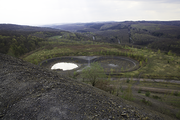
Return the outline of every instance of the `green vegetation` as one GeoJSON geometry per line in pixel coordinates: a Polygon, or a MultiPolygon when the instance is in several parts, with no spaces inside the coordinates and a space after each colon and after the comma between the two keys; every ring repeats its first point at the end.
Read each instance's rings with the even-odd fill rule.
{"type": "Polygon", "coordinates": [[[144,97],[141,101],[145,104],[151,106],[152,105],[152,101],[151,103],[150,101],[145,99],[144,97]]]}
{"type": "Polygon", "coordinates": [[[132,27],[131,31],[132,39],[134,40],[135,44],[140,45],[145,45],[153,49],[157,49],[156,50],[160,49],[160,50],[168,52],[169,50],[173,50],[172,51],[179,54],[180,48],[180,38],[179,40],[180,33],[179,35],[180,27],[177,25],[169,25],[174,23],[173,22],[171,23],[166,22],[169,24],[158,22],[146,22],[142,23],[138,22],[140,23],[130,25],[132,27]]]}
{"type": "Polygon", "coordinates": [[[91,85],[93,86],[97,85],[95,84],[100,80],[98,79],[102,79],[106,77],[106,75],[103,68],[97,63],[92,63],[91,65],[86,67],[86,68],[83,69],[81,74],[83,79],[85,78],[86,79],[89,81],[90,81],[91,85]]]}
{"type": "Polygon", "coordinates": [[[162,98],[156,95],[151,96],[155,99],[160,99],[162,98]]]}
{"type": "Polygon", "coordinates": [[[148,97],[150,96],[150,92],[148,91],[144,94],[148,97]]]}
{"type": "MultiPolygon", "coordinates": [[[[98,55],[106,55],[125,56],[130,57],[139,61],[140,61],[141,65],[140,63],[141,68],[135,71],[122,73],[120,77],[126,77],[128,76],[137,77],[140,75],[144,78],[152,78],[173,79],[179,79],[180,77],[179,73],[180,69],[180,60],[179,56],[170,56],[163,53],[155,52],[153,52],[148,49],[139,49],[126,46],[114,45],[107,45],[109,44],[104,45],[100,43],[96,44],[89,45],[87,44],[67,45],[55,46],[51,48],[47,47],[42,48],[37,51],[35,51],[31,54],[24,57],[24,60],[37,64],[44,60],[54,57],[69,56],[86,56],[91,55],[89,56],[98,55]],[[170,61],[168,65],[167,61],[170,61]]],[[[121,71],[124,71],[124,68],[121,68],[121,71]]]]}
{"type": "MultiPolygon", "coordinates": [[[[177,115],[179,115],[178,111],[180,110],[180,100],[179,102],[180,97],[179,94],[180,84],[167,82],[156,82],[152,80],[153,81],[146,81],[146,79],[145,79],[137,84],[138,82],[136,81],[132,81],[130,80],[128,84],[126,79],[122,80],[122,78],[117,78],[116,80],[110,81],[110,85],[113,86],[114,86],[115,90],[114,95],[116,95],[117,97],[116,91],[119,93],[118,94],[118,96],[124,98],[124,95],[128,96],[127,91],[128,87],[129,89],[129,85],[132,85],[131,90],[132,88],[132,94],[133,100],[129,100],[137,103],[142,105],[140,106],[147,106],[151,109],[162,113],[173,117],[177,117],[178,119],[177,115]],[[146,98],[144,98],[148,96],[150,97],[146,98]],[[122,91],[120,92],[118,92],[118,91],[122,91]],[[142,104],[143,103],[145,104],[142,104]]],[[[125,99],[128,100],[130,99],[125,99]]]]}
{"type": "Polygon", "coordinates": [[[130,100],[130,101],[134,100],[132,92],[132,87],[131,89],[132,85],[130,84],[129,84],[127,89],[126,90],[123,94],[122,98],[127,99],[125,100],[130,100]]]}
{"type": "Polygon", "coordinates": [[[180,111],[178,111],[178,113],[176,115],[177,118],[180,119],[180,111]]]}
{"type": "MultiPolygon", "coordinates": [[[[147,106],[152,109],[171,116],[180,119],[180,90],[180,84],[169,82],[171,80],[180,80],[180,57],[178,54],[180,50],[179,39],[179,27],[171,25],[171,23],[166,24],[164,23],[161,24],[157,22],[148,23],[138,22],[125,22],[121,23],[93,24],[80,25],[75,26],[79,29],[78,33],[74,32],[74,33],[63,31],[15,31],[4,31],[0,30],[0,52],[21,58],[26,61],[34,64],[38,64],[45,60],[57,57],[70,56],[121,56],[133,59],[137,61],[136,69],[133,71],[128,71],[129,63],[124,61],[124,65],[119,68],[115,67],[108,70],[108,67],[101,67],[102,63],[108,65],[113,61],[112,59],[102,60],[97,63],[92,63],[90,67],[86,67],[80,72],[72,71],[72,74],[68,73],[68,76],[96,87],[112,94],[125,99],[139,104],[144,103],[143,106],[147,106]],[[154,81],[152,79],[166,79],[168,82],[154,81]],[[106,74],[110,74],[107,77],[106,74]]],[[[72,25],[67,28],[76,32],[76,28],[73,28],[72,25]]],[[[114,60],[116,64],[117,66],[119,61],[114,60]]]]}
{"type": "Polygon", "coordinates": [[[130,82],[129,77],[126,82],[129,83],[130,82]]]}
{"type": "Polygon", "coordinates": [[[125,74],[129,76],[134,76],[138,77],[141,72],[141,77],[146,78],[154,78],[171,79],[178,79],[180,78],[179,73],[179,68],[180,64],[178,64],[180,60],[179,56],[174,56],[166,55],[165,53],[153,52],[147,49],[145,49],[129,48],[134,53],[139,54],[148,59],[147,63],[145,62],[143,63],[142,61],[142,67],[136,71],[130,72],[125,74]],[[168,65],[167,63],[168,59],[170,61],[168,65]]]}

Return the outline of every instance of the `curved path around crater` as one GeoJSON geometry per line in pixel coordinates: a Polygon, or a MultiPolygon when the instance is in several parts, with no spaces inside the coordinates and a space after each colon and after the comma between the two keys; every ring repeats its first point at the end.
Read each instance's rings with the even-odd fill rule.
{"type": "Polygon", "coordinates": [[[69,56],[65,57],[61,57],[49,59],[46,60],[41,62],[39,65],[49,69],[56,63],[61,62],[69,62],[74,63],[79,65],[79,67],[74,70],[79,70],[79,71],[85,67],[90,65],[90,63],[95,62],[100,62],[102,67],[106,68],[109,73],[111,69],[111,68],[115,69],[115,72],[119,74],[121,72],[121,67],[127,67],[125,68],[127,69],[122,71],[124,72],[131,71],[135,70],[139,68],[139,64],[138,61],[135,60],[130,58],[119,56],[69,56]],[[107,63],[107,61],[105,60],[109,60],[110,62],[111,63],[107,63]],[[113,59],[115,63],[113,65],[113,59]],[[104,62],[106,63],[102,63],[102,61],[104,62]],[[128,68],[127,66],[126,64],[128,64],[128,68]],[[121,63],[122,62],[124,63],[121,63]],[[110,66],[107,66],[108,65],[110,66]]]}
{"type": "Polygon", "coordinates": [[[125,80],[130,79],[136,81],[142,81],[155,82],[160,82],[171,83],[175,83],[180,84],[180,80],[172,80],[158,79],[150,79],[136,78],[111,78],[111,80],[125,80]]]}

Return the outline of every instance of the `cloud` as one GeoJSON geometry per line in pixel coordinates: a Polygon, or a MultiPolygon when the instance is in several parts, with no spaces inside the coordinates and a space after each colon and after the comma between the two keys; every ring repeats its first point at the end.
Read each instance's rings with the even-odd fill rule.
{"type": "Polygon", "coordinates": [[[176,20],[180,19],[180,0],[150,0],[152,1],[146,0],[75,0],[19,0],[0,0],[0,17],[1,15],[0,23],[9,23],[24,24],[28,24],[32,25],[39,24],[64,23],[81,22],[106,21],[110,21],[139,20],[176,20]]]}

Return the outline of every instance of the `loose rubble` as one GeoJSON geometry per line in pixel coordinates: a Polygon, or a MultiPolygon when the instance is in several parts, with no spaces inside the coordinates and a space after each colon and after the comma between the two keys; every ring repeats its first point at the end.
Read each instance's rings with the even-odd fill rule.
{"type": "Polygon", "coordinates": [[[29,120],[34,119],[41,120],[39,119],[54,120],[90,120],[118,120],[122,119],[133,120],[150,120],[148,119],[157,120],[161,120],[168,119],[164,117],[164,116],[153,111],[147,110],[145,108],[137,107],[136,105],[132,105],[128,102],[118,97],[112,95],[94,87],[85,84],[71,79],[63,77],[52,71],[43,68],[6,55],[0,53],[0,119],[9,120],[29,120]]]}

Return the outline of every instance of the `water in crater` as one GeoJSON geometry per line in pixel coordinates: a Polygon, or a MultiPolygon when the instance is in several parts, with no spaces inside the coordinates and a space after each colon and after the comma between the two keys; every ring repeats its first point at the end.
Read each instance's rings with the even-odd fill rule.
{"type": "Polygon", "coordinates": [[[79,66],[77,64],[71,63],[62,62],[54,64],[51,68],[52,70],[55,69],[62,69],[63,71],[70,70],[77,68],[79,66]]]}
{"type": "Polygon", "coordinates": [[[108,64],[109,66],[114,67],[118,67],[118,65],[114,64],[108,64]]]}

